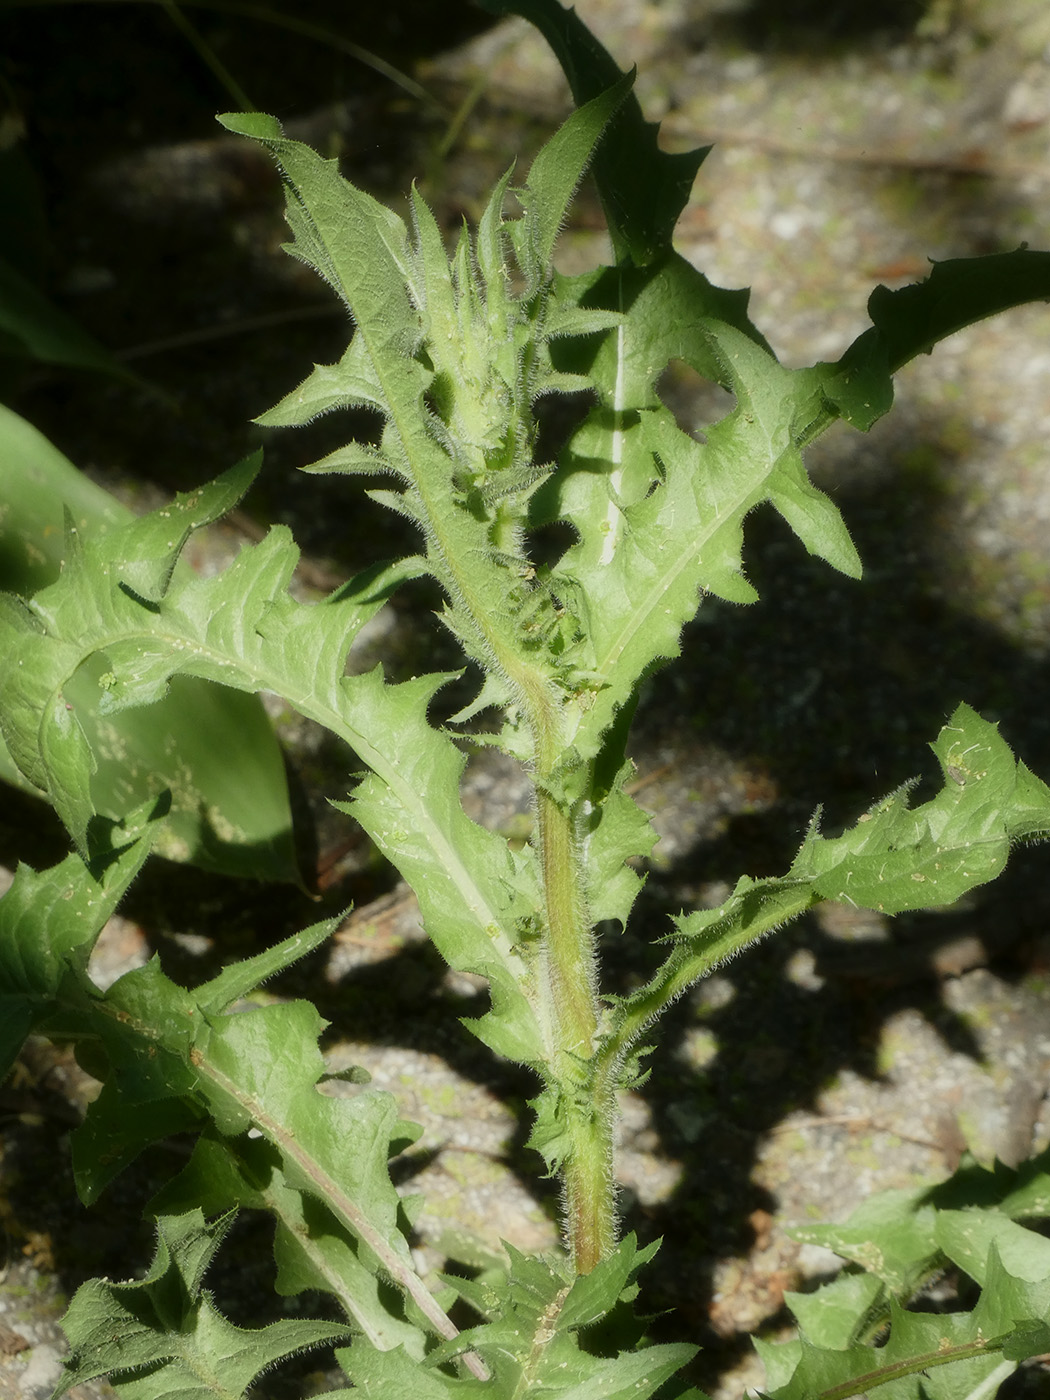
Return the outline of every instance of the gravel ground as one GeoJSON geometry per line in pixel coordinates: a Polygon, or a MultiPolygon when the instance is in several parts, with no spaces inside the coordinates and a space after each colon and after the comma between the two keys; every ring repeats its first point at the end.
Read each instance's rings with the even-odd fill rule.
{"type": "MultiPolygon", "coordinates": [[[[964,332],[900,376],[895,412],[866,437],[833,430],[811,452],[813,471],[838,500],[867,566],[859,586],[806,559],[780,524],[760,514],[748,526],[746,562],[764,601],[751,610],[706,604],[678,667],[653,687],[632,740],[639,790],[660,835],[635,929],[604,948],[612,982],[628,986],[647,967],[647,941],[679,907],[717,903],[737,875],[784,869],[816,804],[833,826],[929,763],[924,748],[960,698],[995,720],[1036,773],[1050,774],[1046,671],[1050,640],[1050,309],[1037,305],[964,332]]],[[[625,1097],[620,1162],[626,1224],[667,1239],[648,1303],[670,1310],[667,1332],[705,1345],[696,1376],[716,1400],[732,1400],[762,1380],[747,1337],[780,1335],[788,1320],[782,1296],[834,1267],[827,1253],[791,1239],[789,1226],[843,1217],[872,1191],[943,1177],[966,1152],[1013,1162],[1050,1142],[1050,945],[1045,851],[1021,852],[1005,879],[948,911],[892,921],[830,905],[718,974],[675,1008],[643,1093],[625,1097]]],[[[675,147],[715,141],[679,230],[679,249],[721,285],[752,285],[754,319],[789,364],[835,357],[863,327],[865,299],[876,281],[897,287],[924,274],[927,260],[1050,242],[1050,13],[1039,0],[936,0],[873,32],[849,24],[853,6],[827,6],[824,31],[806,28],[806,7],[581,0],[579,8],[622,61],[639,63],[639,95],[675,147]]],[[[362,1063],[425,1129],[403,1164],[405,1189],[426,1191],[419,1262],[434,1266],[448,1253],[481,1259],[503,1239],[541,1250],[556,1241],[556,1204],[525,1153],[527,1079],[481,1059],[456,1026],[481,989],[444,973],[422,939],[410,894],[373,868],[340,819],[323,816],[332,907],[352,896],[359,908],[326,955],[280,991],[313,996],[331,1022],[332,1064],[362,1063]]],[[[91,1270],[125,1278],[149,1252],[136,1212],[170,1162],[158,1153],[92,1213],[70,1204],[67,1132],[91,1087],[68,1058],[34,1047],[6,1093],[0,1207],[9,1247],[0,1292],[0,1400],[47,1396],[58,1373],[61,1297],[91,1270]]],[[[564,85],[539,43],[513,22],[420,66],[420,77],[451,106],[476,85],[467,135],[436,165],[431,127],[418,120],[400,150],[383,144],[376,106],[340,108],[361,183],[402,190],[415,160],[447,216],[476,212],[481,193],[513,152],[527,153],[565,108],[564,85]]],[[[317,303],[293,265],[276,262],[272,189],[250,165],[231,167],[229,142],[209,137],[98,161],[65,193],[64,220],[86,209],[137,224],[160,184],[201,201],[208,189],[233,236],[274,297],[317,303]]],[[[269,894],[265,916],[250,892],[207,880],[189,899],[161,871],[107,932],[96,974],[110,978],[159,947],[177,976],[204,977],[217,957],[318,912],[269,894]]],[[[302,334],[272,337],[219,385],[205,349],[162,363],[185,408],[154,461],[162,485],[180,484],[178,457],[220,468],[240,454],[243,421],[281,393],[307,361],[339,353],[321,311],[302,334]]],[[[108,390],[91,394],[44,379],[22,384],[20,405],[79,462],[126,479],[153,448],[156,415],[108,390]]],[[[343,489],[324,485],[293,509],[275,485],[251,506],[257,518],[290,515],[320,578],[397,544],[396,536],[336,534],[343,489]]],[[[468,811],[504,831],[528,829],[527,789],[512,765],[477,755],[464,788],[468,811]]],[[[77,303],[99,334],[147,338],[120,280],[77,303]]],[[[204,324],[260,310],[223,263],[191,310],[204,324]]],[[[663,393],[684,421],[697,428],[725,409],[719,394],[683,372],[669,374],[663,393]]],[[[414,612],[391,613],[375,645],[397,666],[435,646],[414,612]]],[[[586,189],[559,256],[568,270],[603,256],[593,197],[586,189]]],[[[256,1240],[247,1226],[216,1288],[252,1317],[256,1240]]],[[[342,790],[316,734],[283,726],[321,792],[342,790]]],[[[81,240],[79,268],[119,266],[96,227],[81,240]]],[[[1,855],[25,850],[27,809],[10,805],[1,855]]],[[[274,445],[277,472],[319,453],[284,440],[274,445]]],[[[318,134],[333,127],[329,111],[309,117],[318,134]]],[[[35,841],[45,854],[57,841],[44,825],[35,841]]]]}

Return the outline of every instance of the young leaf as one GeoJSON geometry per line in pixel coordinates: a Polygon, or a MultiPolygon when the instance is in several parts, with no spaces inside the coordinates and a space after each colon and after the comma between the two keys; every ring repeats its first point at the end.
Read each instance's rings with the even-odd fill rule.
{"type": "Polygon", "coordinates": [[[624,103],[629,101],[634,74],[618,75],[614,81],[582,102],[533,160],[525,188],[518,196],[527,214],[523,224],[528,236],[529,264],[525,271],[532,274],[534,283],[547,274],[553,255],[555,242],[578,184],[607,126],[624,103]]]}

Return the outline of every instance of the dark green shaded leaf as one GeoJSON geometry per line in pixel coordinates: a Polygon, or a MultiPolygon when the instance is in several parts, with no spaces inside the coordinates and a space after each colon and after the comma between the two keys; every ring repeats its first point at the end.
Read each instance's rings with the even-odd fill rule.
{"type": "MultiPolygon", "coordinates": [[[[673,230],[690,194],[695,176],[709,148],[675,155],[661,150],[657,140],[658,124],[645,122],[638,100],[631,94],[613,120],[595,159],[594,170],[618,260],[631,259],[641,267],[668,250],[673,230]]],[[[624,73],[575,12],[554,0],[480,0],[482,7],[497,15],[518,14],[536,26],[550,45],[568,79],[577,106],[582,106],[621,81],[624,73]]]]}

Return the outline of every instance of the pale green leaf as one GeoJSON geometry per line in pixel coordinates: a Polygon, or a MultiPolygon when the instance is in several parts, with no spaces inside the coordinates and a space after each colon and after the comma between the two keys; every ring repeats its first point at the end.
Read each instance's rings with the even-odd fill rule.
{"type": "Polygon", "coordinates": [[[307,379],[272,408],[255,419],[258,424],[267,427],[301,426],[311,422],[317,417],[337,409],[355,407],[383,408],[382,392],[367,354],[364,339],[354,338],[339,363],[332,365],[316,365],[307,379]]]}
{"type": "Polygon", "coordinates": [[[995,727],[961,704],[933,746],[945,775],[944,787],[934,799],[913,811],[908,808],[904,789],[873,806],[855,826],[838,838],[824,839],[812,830],[789,873],[811,880],[816,893],[887,913],[949,904],[970,889],[995,877],[1005,864],[1011,840],[1050,828],[1050,790],[1023,770],[1024,812],[1016,824],[1011,803],[1019,778],[1018,765],[995,727]]]}
{"type": "MultiPolygon", "coordinates": [[[[165,978],[156,959],[122,977],[103,998],[86,987],[84,978],[50,996],[50,1027],[61,1026],[64,1034],[94,1042],[104,1054],[105,1093],[89,1110],[76,1142],[77,1179],[91,1198],[144,1146],[150,1125],[163,1137],[209,1116],[237,1156],[237,1141],[249,1129],[268,1145],[268,1200],[286,1229],[299,1232],[303,1225],[339,1239],[333,1246],[302,1239],[294,1269],[316,1271],[312,1282],[337,1294],[359,1326],[379,1340],[406,1341],[417,1335],[396,1324],[387,1331],[382,1304],[371,1283],[355,1298],[364,1275],[379,1275],[399,1285],[438,1335],[452,1338],[456,1331],[415,1273],[403,1228],[400,1200],[386,1167],[390,1154],[411,1140],[391,1095],[371,1090],[337,1098],[318,1089],[326,1070],[315,1040],[325,1024],[306,1002],[274,1005],[232,1014],[218,1014],[208,1008],[220,993],[205,986],[202,1001],[165,978]],[[122,1116],[138,1118],[137,1126],[109,1141],[106,1130],[122,1116]],[[296,1193],[317,1199],[322,1213],[293,1198],[296,1193]]],[[[235,987],[227,979],[221,997],[235,987]]]]}
{"type": "Polygon", "coordinates": [[[629,862],[649,857],[657,838],[648,817],[624,790],[624,784],[634,776],[634,764],[626,764],[617,776],[610,793],[585,812],[581,824],[581,854],[587,878],[587,905],[592,921],[617,920],[624,924],[642,883],[642,878],[629,862]]]}
{"type": "Polygon", "coordinates": [[[552,258],[555,241],[565,219],[569,205],[598,142],[610,119],[628,96],[634,80],[633,74],[619,75],[606,90],[580,105],[534,158],[524,189],[518,194],[525,210],[530,255],[529,263],[523,270],[534,283],[547,272],[552,258]]]}
{"type": "Polygon", "coordinates": [[[1016,1223],[997,1211],[970,1210],[964,1211],[941,1210],[936,1213],[935,1241],[949,1258],[983,1286],[988,1282],[986,1271],[993,1246],[996,1257],[1010,1277],[1027,1282],[1046,1282],[1050,1302],[1050,1242],[1035,1232],[1016,1223]]]}
{"type": "MultiPolygon", "coordinates": [[[[489,1396],[517,1400],[646,1400],[692,1358],[696,1349],[687,1345],[652,1346],[606,1358],[590,1354],[579,1346],[576,1330],[594,1323],[611,1311],[620,1299],[633,1293],[631,1279],[655,1252],[653,1247],[639,1251],[634,1236],[629,1236],[589,1274],[575,1278],[551,1263],[524,1255],[507,1245],[511,1265],[507,1275],[479,1286],[453,1278],[448,1281],[468,1299],[476,1298],[491,1319],[432,1351],[412,1393],[436,1400],[489,1396]],[[432,1368],[462,1353],[468,1347],[483,1358],[492,1372],[489,1382],[446,1376],[432,1368]]],[[[406,1393],[411,1374],[405,1355],[401,1351],[383,1352],[357,1344],[339,1358],[355,1384],[370,1400],[395,1400],[406,1393]]]]}
{"type": "Polygon", "coordinates": [[[897,1296],[909,1296],[943,1257],[936,1240],[934,1209],[926,1204],[924,1189],[883,1191],[861,1204],[843,1225],[798,1226],[792,1229],[793,1237],[805,1243],[819,1244],[860,1265],[897,1296]]]}
{"type": "Polygon", "coordinates": [[[387,455],[369,444],[352,441],[315,462],[303,466],[299,469],[309,474],[336,474],[359,475],[397,474],[398,469],[387,455]]]}
{"type": "Polygon", "coordinates": [[[426,706],[443,677],[425,677],[397,686],[385,685],[378,671],[343,681],[354,724],[384,738],[384,746],[398,754],[397,770],[365,778],[348,808],[380,848],[416,890],[426,929],[450,965],[489,978],[493,1012],[469,1024],[476,1035],[507,1058],[539,1064],[547,1055],[542,1028],[530,1005],[529,993],[537,973],[524,942],[526,930],[534,925],[541,901],[532,867],[515,860],[504,838],[473,823],[463,811],[458,791],[465,760],[453,743],[426,723],[426,706]]]}
{"type": "Polygon", "coordinates": [[[812,1344],[843,1350],[858,1342],[867,1340],[872,1318],[879,1315],[886,1297],[884,1283],[873,1274],[865,1272],[845,1272],[811,1293],[785,1292],[784,1300],[812,1344]]]}
{"type": "MultiPolygon", "coordinates": [[[[462,813],[457,786],[463,760],[452,744],[426,723],[426,704],[440,677],[387,687],[380,674],[344,677],[345,655],[356,633],[374,614],[396,584],[418,571],[414,560],[361,575],[319,605],[297,604],[285,592],[297,557],[284,529],[274,529],[261,544],[244,549],[222,576],[173,580],[168,595],[148,605],[119,581],[127,559],[142,555],[141,539],[156,540],[158,521],[149,516],[115,535],[92,542],[80,560],[12,619],[8,633],[11,655],[26,658],[0,678],[0,691],[13,739],[54,797],[72,831],[83,842],[94,813],[90,792],[92,752],[64,698],[65,683],[84,660],[102,653],[109,668],[107,703],[113,711],[154,701],[164,693],[173,675],[194,674],[248,690],[272,690],[349,742],[373,772],[358,794],[359,816],[383,851],[416,881],[428,927],[452,964],[489,976],[499,1016],[480,1021],[481,1034],[499,1038],[500,1052],[538,1064],[547,1056],[546,1041],[526,998],[532,971],[517,946],[521,928],[533,919],[538,898],[534,879],[501,838],[480,828],[462,813]]],[[[170,526],[173,540],[182,537],[184,526],[177,518],[170,526]]],[[[174,512],[188,513],[178,505],[160,513],[163,527],[174,512]]]]}
{"type": "Polygon", "coordinates": [[[838,838],[821,837],[815,821],[787,875],[756,880],[742,875],[730,897],[715,909],[697,911],[677,918],[676,946],[650,982],[618,1002],[598,1065],[611,1064],[630,1047],[652,1019],[700,977],[773,929],[799,915],[821,899],[836,899],[889,914],[947,904],[1001,872],[1012,841],[1050,830],[1050,790],[1019,766],[994,726],[961,704],[932,746],[942,767],[945,785],[933,799],[912,811],[907,804],[907,786],[875,805],[838,838]],[[1023,786],[1024,806],[1016,818],[1011,801],[1019,781],[1023,786]]]}

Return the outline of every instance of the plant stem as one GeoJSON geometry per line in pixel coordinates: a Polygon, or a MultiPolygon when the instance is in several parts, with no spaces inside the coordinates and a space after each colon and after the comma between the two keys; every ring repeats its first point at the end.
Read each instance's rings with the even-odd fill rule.
{"type": "Polygon", "coordinates": [[[545,907],[545,989],[555,1030],[556,1056],[552,1066],[569,1143],[562,1169],[568,1240],[575,1270],[586,1274],[616,1246],[616,1223],[612,1142],[615,1102],[612,1092],[593,1097],[581,1072],[594,1055],[599,1020],[594,937],[583,899],[583,881],[571,808],[553,795],[548,784],[562,755],[554,703],[533,706],[532,717],[536,746],[537,840],[545,907]]]}
{"type": "Polygon", "coordinates": [[[571,818],[551,796],[540,789],[537,798],[537,836],[543,884],[547,932],[546,949],[552,1009],[558,1030],[557,1054],[587,1060],[592,1053],[598,1018],[595,995],[595,962],[592,936],[583,910],[571,818]]]}
{"type": "Polygon", "coordinates": [[[587,1102],[567,1104],[568,1127],[571,1144],[562,1171],[565,1202],[565,1219],[573,1266],[578,1274],[587,1274],[616,1247],[617,1231],[612,1134],[616,1111],[615,1097],[610,1093],[591,1097],[587,1102]]]}

